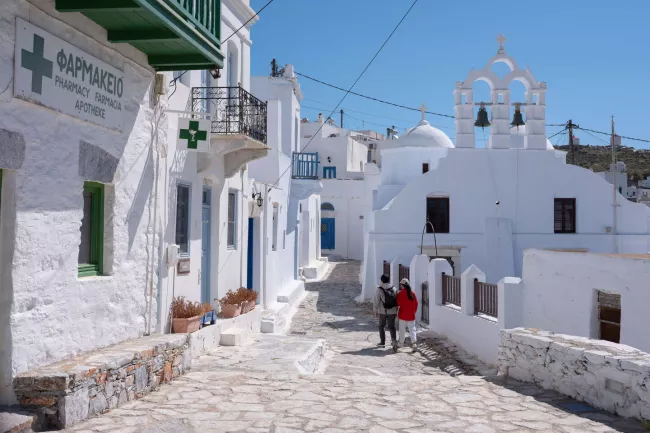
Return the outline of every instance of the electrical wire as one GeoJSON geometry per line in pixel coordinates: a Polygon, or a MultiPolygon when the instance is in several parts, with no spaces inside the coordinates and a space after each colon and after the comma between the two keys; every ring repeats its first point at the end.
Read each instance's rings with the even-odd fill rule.
{"type": "MultiPolygon", "coordinates": [[[[560,131],[548,137],[548,139],[550,139],[556,136],[557,135],[562,133],[566,131],[567,128],[565,128],[560,131]]],[[[564,126],[563,124],[562,126],[564,126]]]]}
{"type": "MultiPolygon", "coordinates": [[[[646,139],[637,138],[615,134],[617,135],[622,139],[637,141],[641,142],[650,143],[650,140],[646,139]]],[[[577,129],[591,132],[604,135],[611,136],[611,133],[600,131],[595,130],[581,127],[577,127],[577,129]]],[[[610,145],[610,142],[606,144],[610,145]]]]}
{"type": "MultiPolygon", "coordinates": [[[[219,43],[222,45],[232,37],[235,35],[243,28],[248,24],[263,11],[267,7],[275,0],[271,0],[266,4],[258,11],[248,20],[234,32],[229,36],[219,43]]],[[[176,84],[179,79],[190,70],[185,70],[177,77],[170,81],[169,85],[175,87],[170,97],[175,93],[176,89],[176,84]]]]}
{"type": "MultiPolygon", "coordinates": [[[[298,72],[294,72],[298,75],[305,78],[324,85],[338,90],[346,92],[346,96],[350,94],[377,102],[413,111],[420,111],[420,109],[414,108],[373,97],[355,92],[337,86],[312,77],[308,75],[298,72]]],[[[455,119],[455,116],[429,111],[425,111],[425,113],[433,115],[442,117],[455,119]]]]}
{"type": "MultiPolygon", "coordinates": [[[[331,112],[328,117],[331,117],[351,92],[354,87],[360,80],[376,59],[406,18],[419,0],[414,0],[409,8],[377,51],[357,78],[343,96],[339,102],[331,112]]],[[[306,144],[300,149],[301,154],[309,145],[318,134],[325,124],[325,122],[323,122],[318,129],[312,136],[306,144]]],[[[295,159],[292,158],[292,162],[291,163],[271,186],[269,190],[274,187],[277,183],[293,166],[295,159]]]]}

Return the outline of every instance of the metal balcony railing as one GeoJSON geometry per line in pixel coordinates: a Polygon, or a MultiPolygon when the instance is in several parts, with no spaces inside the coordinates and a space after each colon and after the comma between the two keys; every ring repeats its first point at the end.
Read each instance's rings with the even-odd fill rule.
{"type": "Polygon", "coordinates": [[[242,134],[265,144],[267,143],[267,103],[255,97],[241,87],[193,87],[191,97],[191,110],[195,112],[205,112],[211,114],[211,133],[219,135],[225,135],[242,134]]]}
{"type": "Polygon", "coordinates": [[[188,21],[189,24],[194,27],[219,46],[220,44],[220,16],[221,18],[220,6],[221,0],[165,0],[163,1],[175,10],[188,21]]]}
{"type": "Polygon", "coordinates": [[[317,152],[311,153],[300,153],[294,152],[292,156],[292,179],[318,179],[318,169],[319,161],[317,152]]]}

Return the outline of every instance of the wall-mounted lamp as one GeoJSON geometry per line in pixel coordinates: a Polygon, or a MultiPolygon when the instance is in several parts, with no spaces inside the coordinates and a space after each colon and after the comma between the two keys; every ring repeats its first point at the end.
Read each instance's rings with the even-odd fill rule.
{"type": "Polygon", "coordinates": [[[262,193],[257,193],[253,192],[252,197],[255,201],[256,199],[256,204],[261,208],[263,204],[263,200],[261,194],[262,193]]]}

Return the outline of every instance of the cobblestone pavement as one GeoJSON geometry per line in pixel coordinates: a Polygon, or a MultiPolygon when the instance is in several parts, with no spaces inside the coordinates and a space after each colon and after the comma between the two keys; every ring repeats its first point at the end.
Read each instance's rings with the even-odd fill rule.
{"type": "Polygon", "coordinates": [[[359,263],[339,263],[325,281],[307,284],[308,295],[294,318],[290,336],[260,336],[249,345],[237,348],[220,348],[211,355],[200,358],[189,373],[146,397],[83,423],[70,430],[78,433],[119,432],[125,433],[261,432],[288,433],[308,431],[313,432],[429,433],[444,432],[640,432],[645,431],[635,420],[626,420],[601,412],[532,385],[476,375],[490,371],[445,341],[434,337],[428,339],[417,353],[404,348],[398,353],[373,347],[378,340],[375,322],[368,307],[356,305],[352,299],[359,293],[358,275],[359,263]],[[314,339],[325,339],[330,350],[329,362],[324,374],[299,375],[284,356],[287,352],[299,351],[312,344],[314,339]]]}

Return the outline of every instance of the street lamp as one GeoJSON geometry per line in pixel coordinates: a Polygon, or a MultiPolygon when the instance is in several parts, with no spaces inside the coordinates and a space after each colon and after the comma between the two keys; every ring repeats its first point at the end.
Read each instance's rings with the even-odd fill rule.
{"type": "Polygon", "coordinates": [[[433,258],[438,258],[437,242],[435,228],[428,218],[424,226],[422,231],[421,242],[420,254],[422,255],[423,253],[423,240],[424,236],[427,226],[430,226],[432,230],[434,237],[435,257],[433,258]]]}

